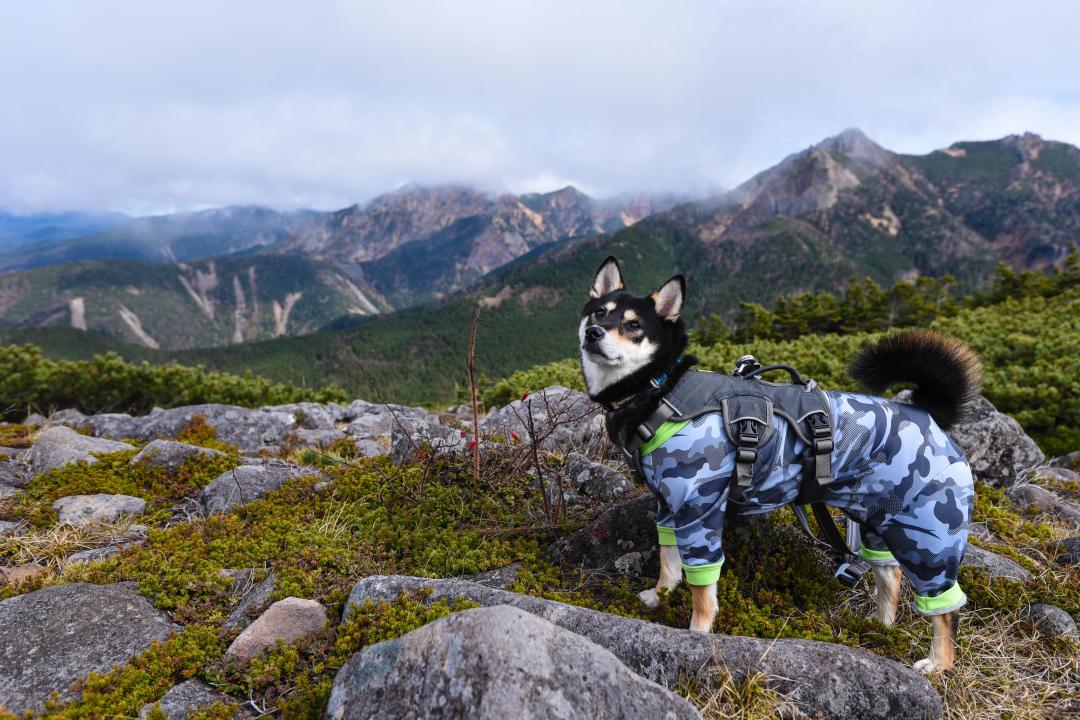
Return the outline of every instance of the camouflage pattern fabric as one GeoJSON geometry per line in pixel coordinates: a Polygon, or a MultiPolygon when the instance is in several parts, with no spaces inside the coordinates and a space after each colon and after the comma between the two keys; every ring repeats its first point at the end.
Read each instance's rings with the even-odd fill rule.
{"type": "MultiPolygon", "coordinates": [[[[931,599],[953,588],[966,546],[967,530],[974,498],[973,482],[965,456],[922,408],[858,393],[828,392],[835,428],[832,468],[836,481],[828,489],[823,501],[847,514],[861,524],[866,545],[873,550],[890,550],[919,595],[931,599]]],[[[729,508],[738,513],[767,512],[795,500],[799,491],[805,445],[784,419],[773,417],[774,435],[759,451],[752,482],[741,503],[731,502],[729,495],[736,450],[726,433],[719,413],[697,417],[641,460],[645,478],[658,498],[658,525],[673,530],[685,568],[718,567],[723,560],[722,537],[724,516],[729,508]]]]}

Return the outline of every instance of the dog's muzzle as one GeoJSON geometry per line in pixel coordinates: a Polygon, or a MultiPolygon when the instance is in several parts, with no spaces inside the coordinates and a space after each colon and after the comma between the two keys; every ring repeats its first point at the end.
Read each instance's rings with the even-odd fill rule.
{"type": "Polygon", "coordinates": [[[596,325],[593,325],[586,328],[584,335],[585,339],[588,343],[594,343],[599,341],[604,337],[605,333],[604,329],[596,325]]]}

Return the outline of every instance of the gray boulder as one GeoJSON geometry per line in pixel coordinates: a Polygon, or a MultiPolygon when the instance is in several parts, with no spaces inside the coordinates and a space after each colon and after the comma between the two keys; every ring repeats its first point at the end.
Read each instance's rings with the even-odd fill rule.
{"type": "Polygon", "coordinates": [[[1080,470],[1080,449],[1067,454],[1057,457],[1050,461],[1050,465],[1054,467],[1059,467],[1074,470],[1080,470]]]}
{"type": "Polygon", "coordinates": [[[1056,563],[1062,565],[1080,567],[1080,536],[1063,539],[1057,545],[1056,553],[1054,557],[1056,563]]]}
{"type": "Polygon", "coordinates": [[[95,562],[113,557],[119,554],[122,550],[137,547],[142,544],[142,541],[134,541],[120,544],[85,550],[74,553],[65,558],[65,564],[68,565],[95,562]]]}
{"type": "Polygon", "coordinates": [[[22,424],[30,426],[42,426],[47,420],[42,414],[34,412],[28,415],[22,422],[22,424]]]}
{"type": "Polygon", "coordinates": [[[686,700],[631,672],[615,655],[585,638],[513,606],[501,605],[454,613],[396,639],[366,648],[344,665],[336,677],[325,715],[333,720],[424,718],[499,720],[506,718],[665,718],[672,720],[702,717],[686,700]]]}
{"type": "Polygon", "coordinates": [[[367,599],[390,602],[405,593],[413,596],[428,588],[432,591],[423,602],[461,598],[484,606],[511,605],[585,637],[608,650],[636,673],[670,688],[717,664],[741,680],[751,673],[762,673],[769,688],[785,695],[806,714],[840,718],[922,719],[942,717],[941,699],[925,679],[912,669],[863,650],[814,641],[756,638],[695,633],[457,580],[375,576],[362,579],[351,591],[344,614],[347,619],[354,604],[361,604],[367,599]]]}
{"type": "Polygon", "coordinates": [[[69,427],[74,429],[86,418],[85,414],[78,410],[69,408],[60,410],[53,413],[47,418],[47,425],[57,425],[69,427]]]}
{"type": "Polygon", "coordinates": [[[9,460],[5,461],[0,461],[0,484],[22,489],[28,485],[33,477],[33,473],[30,468],[26,463],[16,460],[9,460]]]}
{"type": "Polygon", "coordinates": [[[313,429],[301,428],[294,431],[291,436],[300,446],[307,447],[314,447],[322,449],[326,449],[338,440],[348,437],[345,433],[336,429],[313,429]]]}
{"type": "Polygon", "coordinates": [[[145,500],[134,496],[100,493],[92,495],[79,495],[62,497],[52,503],[51,508],[58,513],[59,522],[79,526],[100,522],[113,522],[124,516],[140,516],[145,510],[145,500]]]}
{"type": "Polygon", "coordinates": [[[530,442],[529,417],[538,437],[543,439],[543,447],[547,449],[588,447],[600,438],[597,433],[599,425],[594,420],[600,410],[584,393],[556,385],[531,394],[528,398],[516,400],[479,421],[482,432],[486,436],[499,435],[509,439],[511,432],[517,433],[523,442],[530,442]]]}
{"type": "Polygon", "coordinates": [[[335,429],[337,423],[341,422],[350,416],[348,409],[336,403],[321,404],[308,402],[302,402],[266,407],[263,410],[292,414],[298,428],[313,430],[318,429],[335,429]]]}
{"type": "Polygon", "coordinates": [[[1067,467],[1050,465],[1036,470],[1032,479],[1037,483],[1052,485],[1062,485],[1069,486],[1075,484],[1080,484],[1080,473],[1067,467]]]}
{"type": "Polygon", "coordinates": [[[623,474],[580,453],[572,452],[566,455],[563,470],[564,477],[575,491],[600,503],[609,503],[624,499],[638,492],[638,489],[632,481],[623,474]]]}
{"type": "Polygon", "coordinates": [[[391,431],[391,456],[394,463],[400,466],[414,461],[417,453],[421,448],[428,447],[436,455],[460,452],[468,447],[469,440],[461,436],[461,429],[443,424],[437,417],[429,415],[421,418],[401,419],[393,424],[391,431]]]}
{"type": "Polygon", "coordinates": [[[1080,527],[1080,510],[1053,492],[1034,484],[1024,483],[1013,486],[1009,491],[1009,496],[1025,510],[1051,515],[1063,521],[1080,527]]]}
{"type": "Polygon", "coordinates": [[[66,427],[60,426],[53,426],[46,429],[39,434],[36,441],[25,457],[34,473],[42,473],[77,462],[96,463],[97,459],[94,454],[103,454],[136,449],[128,444],[105,439],[81,435],[66,427]]]}
{"type": "Polygon", "coordinates": [[[1041,603],[1035,603],[1024,609],[1021,613],[1021,618],[1024,623],[1035,628],[1044,635],[1051,637],[1067,637],[1076,638],[1080,636],[1076,623],[1070,615],[1063,609],[1053,605],[1041,603]]]}
{"type": "MultiPolygon", "coordinates": [[[[1045,456],[1038,446],[1023,430],[1015,419],[998,411],[988,400],[980,396],[965,421],[951,428],[948,433],[965,453],[975,475],[982,481],[991,485],[1007,487],[1026,477],[1029,472],[1044,463],[1045,456]]],[[[898,398],[910,396],[906,390],[898,398]]]]}
{"type": "Polygon", "coordinates": [[[1030,580],[1032,576],[1030,572],[1013,560],[1006,557],[974,545],[969,544],[966,549],[962,565],[982,570],[993,578],[1003,578],[1022,582],[1030,580]]]}
{"type": "Polygon", "coordinates": [[[86,418],[79,424],[79,428],[90,428],[97,436],[124,437],[146,440],[158,438],[176,438],[191,422],[195,416],[204,416],[207,424],[215,429],[218,439],[241,450],[251,451],[272,445],[281,445],[296,426],[296,416],[292,413],[259,408],[252,409],[220,404],[205,404],[163,410],[142,416],[115,413],[95,415],[86,418]]]}
{"type": "Polygon", "coordinates": [[[131,460],[131,464],[145,463],[151,466],[163,467],[171,471],[177,470],[190,458],[197,456],[209,457],[225,455],[219,451],[178,441],[156,439],[149,443],[131,460]]]}
{"type": "MultiPolygon", "coordinates": [[[[147,720],[156,706],[168,720],[187,720],[189,715],[219,702],[237,705],[236,699],[219,692],[201,680],[193,678],[177,685],[172,688],[156,702],[146,704],[137,715],[140,720],[147,720]]],[[[255,716],[247,712],[239,709],[234,713],[233,718],[250,718],[255,716]]]]}
{"type": "Polygon", "coordinates": [[[55,586],[0,601],[0,628],[4,629],[0,649],[0,706],[18,714],[41,711],[45,700],[55,691],[65,700],[75,697],[69,686],[93,672],[105,673],[117,664],[123,664],[146,649],[152,642],[162,640],[178,630],[165,613],[157,610],[135,591],[133,582],[102,586],[74,583],[55,586]]]}
{"type": "Polygon", "coordinates": [[[556,542],[549,551],[551,558],[560,564],[631,577],[656,576],[659,570],[658,540],[656,526],[656,498],[650,494],[645,494],[608,509],[593,522],[556,542]]]}
{"type": "Polygon", "coordinates": [[[239,505],[255,500],[276,489],[288,481],[299,477],[318,475],[314,470],[274,462],[273,464],[242,465],[225,472],[201,490],[200,500],[206,514],[224,513],[239,505]]]}

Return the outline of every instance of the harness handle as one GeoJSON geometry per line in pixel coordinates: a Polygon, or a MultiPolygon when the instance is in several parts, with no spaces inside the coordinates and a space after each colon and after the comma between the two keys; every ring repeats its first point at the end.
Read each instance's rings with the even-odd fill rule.
{"type": "Polygon", "coordinates": [[[803,380],[801,376],[797,370],[791,366],[784,364],[774,364],[756,368],[743,375],[744,378],[749,379],[773,370],[783,370],[789,373],[793,383],[805,386],[807,382],[803,380]]]}

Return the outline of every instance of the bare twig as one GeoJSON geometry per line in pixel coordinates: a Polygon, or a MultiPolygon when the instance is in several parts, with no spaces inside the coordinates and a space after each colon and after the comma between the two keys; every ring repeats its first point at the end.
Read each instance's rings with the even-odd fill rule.
{"type": "Polygon", "coordinates": [[[477,400],[477,389],[474,374],[474,366],[476,335],[480,318],[480,308],[478,304],[475,311],[470,333],[466,364],[470,389],[473,432],[472,446],[474,459],[474,480],[480,482],[480,450],[477,400]]]}

